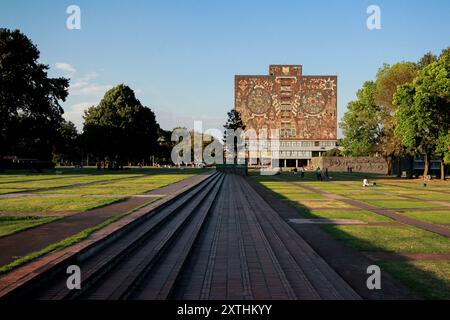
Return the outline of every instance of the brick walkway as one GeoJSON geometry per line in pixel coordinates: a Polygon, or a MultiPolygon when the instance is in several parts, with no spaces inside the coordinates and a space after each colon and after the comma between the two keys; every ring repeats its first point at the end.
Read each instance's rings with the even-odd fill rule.
{"type": "Polygon", "coordinates": [[[176,289],[175,299],[359,299],[358,295],[267,203],[248,183],[245,178],[234,175],[227,175],[207,225],[201,235],[200,239],[194,247],[193,252],[176,289]]]}

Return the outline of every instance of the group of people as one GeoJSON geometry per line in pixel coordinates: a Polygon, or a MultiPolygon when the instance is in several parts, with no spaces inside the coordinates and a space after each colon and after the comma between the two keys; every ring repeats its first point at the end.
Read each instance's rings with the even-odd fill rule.
{"type": "Polygon", "coordinates": [[[113,161],[104,160],[96,162],[97,171],[98,170],[107,170],[105,169],[112,170],[117,170],[121,169],[121,171],[124,167],[124,165],[119,163],[120,162],[114,161],[113,161]]]}
{"type": "MultiPolygon", "coordinates": [[[[305,169],[302,165],[300,169],[300,174],[301,178],[304,178],[305,174],[305,169]]],[[[299,170],[297,169],[299,168],[295,168],[294,171],[294,175],[297,174],[299,170]]]]}
{"type": "MultiPolygon", "coordinates": [[[[325,170],[322,170],[319,166],[318,168],[314,170],[314,172],[318,181],[330,180],[328,179],[330,179],[328,171],[328,168],[325,168],[325,170]]],[[[300,172],[300,177],[303,178],[305,177],[305,170],[304,166],[301,166],[299,170],[298,168],[293,169],[293,172],[295,176],[298,172],[300,172]]]]}

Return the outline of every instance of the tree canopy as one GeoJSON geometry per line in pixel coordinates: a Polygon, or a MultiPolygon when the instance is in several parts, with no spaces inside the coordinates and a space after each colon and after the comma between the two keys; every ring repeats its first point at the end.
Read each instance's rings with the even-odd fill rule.
{"type": "MultiPolygon", "coordinates": [[[[450,129],[450,50],[444,50],[438,60],[428,64],[422,69],[412,83],[399,87],[394,97],[394,104],[398,107],[395,115],[397,126],[395,132],[405,146],[410,149],[425,156],[425,166],[424,175],[428,175],[430,158],[433,153],[439,154],[444,161],[445,156],[445,143],[448,141],[446,137],[450,129]]],[[[441,175],[445,175],[444,170],[441,170],[441,175]]]]}
{"type": "Polygon", "coordinates": [[[428,51],[417,63],[409,62],[402,62],[391,65],[385,64],[377,72],[375,81],[367,81],[358,92],[356,100],[350,102],[340,125],[345,136],[342,142],[345,155],[358,156],[378,154],[384,157],[388,162],[388,168],[391,168],[392,159],[407,156],[412,162],[413,156],[424,156],[425,164],[424,175],[428,175],[432,155],[439,156],[442,160],[441,174],[444,178],[445,171],[444,164],[449,162],[450,99],[450,49],[444,49],[439,58],[428,51]]]}
{"type": "Polygon", "coordinates": [[[148,160],[150,156],[155,155],[158,147],[158,136],[159,126],[156,121],[153,111],[149,108],[142,105],[140,101],[136,98],[134,91],[128,86],[121,84],[108,91],[98,105],[90,107],[85,113],[84,118],[84,137],[88,151],[99,159],[107,158],[110,160],[115,160],[119,162],[148,160]]]}
{"type": "Polygon", "coordinates": [[[0,33],[0,155],[15,155],[38,158],[43,160],[52,158],[53,139],[57,134],[62,118],[63,111],[59,101],[65,101],[68,94],[69,80],[64,78],[49,78],[47,72],[49,67],[39,62],[40,53],[36,46],[23,34],[18,30],[12,30],[1,28],[0,33]]]}
{"type": "Polygon", "coordinates": [[[381,129],[380,125],[381,109],[375,102],[376,87],[376,83],[372,81],[366,81],[357,94],[357,99],[348,103],[348,111],[346,112],[340,125],[346,138],[342,139],[342,145],[344,148],[344,154],[354,156],[362,156],[375,153],[376,151],[381,129]]]}

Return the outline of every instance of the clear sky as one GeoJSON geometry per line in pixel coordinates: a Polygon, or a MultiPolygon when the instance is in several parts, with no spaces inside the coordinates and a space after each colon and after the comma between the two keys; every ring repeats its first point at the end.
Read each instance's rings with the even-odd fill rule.
{"type": "Polygon", "coordinates": [[[98,102],[108,88],[123,82],[132,87],[143,104],[152,108],[163,128],[170,129],[177,125],[192,127],[194,120],[203,120],[206,128],[220,128],[226,120],[226,113],[234,104],[234,74],[267,74],[269,64],[302,64],[304,74],[338,74],[338,114],[341,118],[348,102],[354,98],[357,90],[365,80],[373,79],[378,68],[384,63],[393,63],[404,60],[416,61],[427,51],[438,53],[444,48],[450,46],[450,0],[388,0],[296,1],[234,0],[124,1],[0,0],[0,26],[22,30],[41,50],[41,61],[51,66],[51,76],[68,75],[71,79],[70,97],[64,104],[66,116],[80,126],[82,113],[85,108],[98,102]],[[381,30],[370,30],[366,27],[367,7],[373,3],[381,8],[381,30]],[[66,29],[67,7],[74,4],[81,8],[81,30],[66,29]]]}

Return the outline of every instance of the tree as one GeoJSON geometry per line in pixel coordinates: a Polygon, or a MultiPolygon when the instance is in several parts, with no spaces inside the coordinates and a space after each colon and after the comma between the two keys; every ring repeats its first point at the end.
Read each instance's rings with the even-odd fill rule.
{"type": "Polygon", "coordinates": [[[333,148],[333,149],[328,150],[321,155],[324,157],[338,157],[342,156],[342,155],[341,151],[337,148],[333,148]]]}
{"type": "MultiPolygon", "coordinates": [[[[234,109],[231,109],[227,114],[228,118],[226,124],[225,122],[224,128],[226,129],[224,133],[224,142],[229,148],[229,143],[231,143],[232,142],[227,143],[227,142],[231,137],[231,131],[235,132],[239,129],[243,130],[242,131],[246,129],[246,127],[242,120],[240,112],[234,109]]],[[[233,146],[233,150],[228,150],[227,148],[226,152],[232,152],[234,155],[234,162],[236,162],[237,156],[237,152],[238,148],[237,143],[237,137],[233,135],[233,140],[232,144],[233,146]]]]}
{"type": "Polygon", "coordinates": [[[419,60],[418,64],[418,68],[421,69],[423,69],[430,64],[436,62],[437,60],[437,56],[430,52],[428,52],[419,60]]]}
{"type": "MultiPolygon", "coordinates": [[[[445,154],[438,143],[445,143],[445,138],[450,128],[450,50],[444,50],[438,60],[429,64],[421,70],[412,84],[400,86],[394,96],[394,104],[399,108],[395,114],[397,125],[395,133],[406,147],[424,155],[425,168],[424,169],[424,176],[428,175],[432,152],[440,153],[442,162],[444,162],[445,154]]],[[[445,178],[444,170],[441,170],[441,178],[445,178]]]]}
{"type": "Polygon", "coordinates": [[[57,136],[55,137],[53,149],[53,160],[55,163],[78,162],[80,161],[81,155],[80,136],[74,124],[69,121],[63,120],[57,130],[57,136]]]}
{"type": "Polygon", "coordinates": [[[436,149],[436,153],[441,159],[441,163],[440,167],[441,177],[442,180],[445,180],[446,167],[450,164],[450,129],[447,134],[442,134],[438,139],[436,149]]]}
{"type": "Polygon", "coordinates": [[[58,101],[65,101],[68,94],[69,80],[64,78],[49,78],[47,74],[48,66],[38,62],[40,53],[34,44],[23,34],[18,30],[12,31],[8,29],[0,28],[0,156],[10,154],[37,158],[45,160],[51,159],[53,141],[62,118],[63,110],[58,101]]]}
{"type": "Polygon", "coordinates": [[[244,124],[242,118],[241,120],[241,116],[240,112],[234,109],[233,109],[227,113],[228,118],[226,123],[224,126],[225,129],[229,129],[234,130],[240,129],[245,130],[246,126],[244,124]]]}
{"type": "MultiPolygon", "coordinates": [[[[385,158],[388,163],[388,174],[390,174],[392,158],[397,158],[397,163],[398,167],[397,174],[399,177],[401,173],[400,166],[400,157],[406,155],[405,149],[402,144],[400,139],[394,133],[396,125],[394,115],[396,107],[393,103],[393,98],[398,86],[408,83],[412,83],[417,74],[418,67],[417,64],[410,62],[401,62],[391,66],[386,64],[378,71],[376,79],[376,88],[375,99],[376,103],[380,108],[380,119],[381,129],[379,138],[377,151],[385,158]]],[[[421,61],[431,59],[427,54],[421,61]]]]}
{"type": "Polygon", "coordinates": [[[357,156],[364,156],[374,154],[377,150],[381,127],[380,122],[381,108],[375,103],[376,84],[372,81],[366,81],[357,94],[357,100],[351,101],[348,105],[348,111],[346,112],[340,125],[343,131],[345,138],[341,141],[344,148],[344,155],[357,156]]]}
{"type": "Polygon", "coordinates": [[[116,161],[121,164],[128,162],[138,162],[149,160],[150,156],[155,155],[158,147],[158,132],[159,126],[156,121],[155,116],[152,110],[142,105],[140,101],[136,98],[133,90],[122,83],[108,91],[100,102],[98,106],[93,106],[86,110],[84,117],[84,136],[88,151],[100,160],[106,158],[112,161],[116,161]]]}

